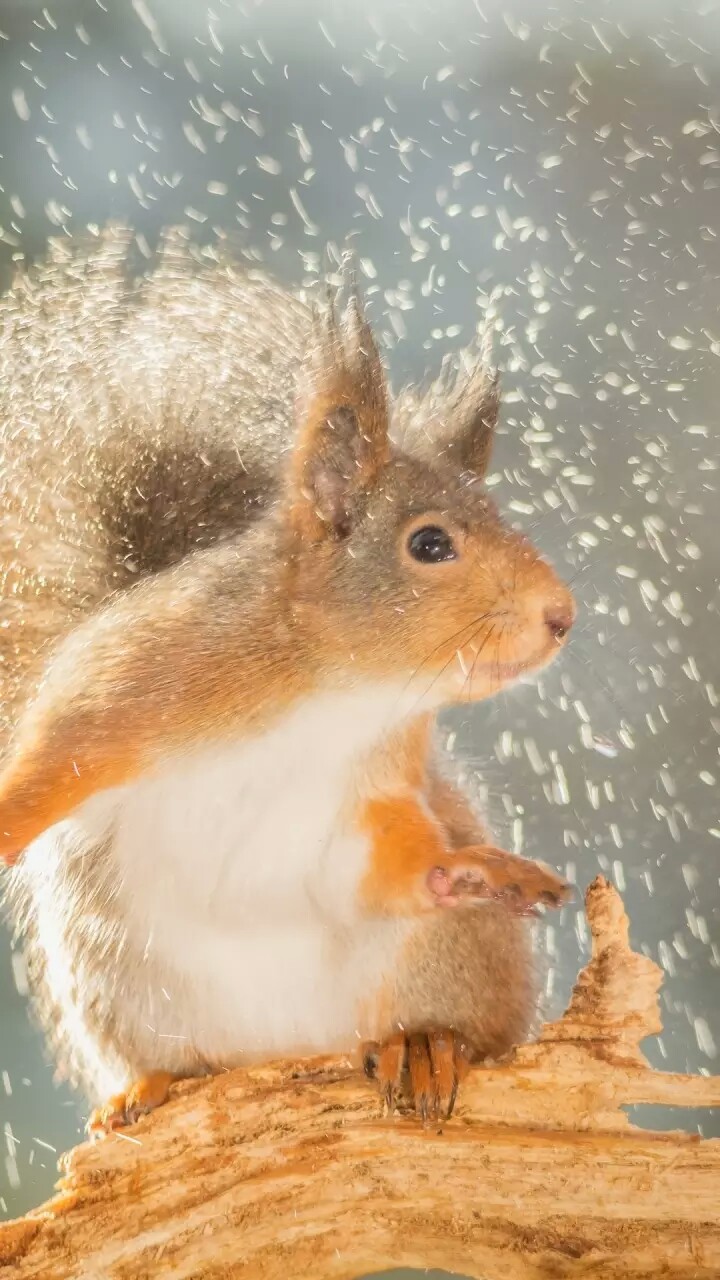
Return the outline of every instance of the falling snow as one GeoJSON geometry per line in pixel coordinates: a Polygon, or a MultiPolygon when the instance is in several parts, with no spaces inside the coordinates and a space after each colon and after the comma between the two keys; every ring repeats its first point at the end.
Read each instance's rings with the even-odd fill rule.
{"type": "MultiPolygon", "coordinates": [[[[452,722],[450,748],[485,799],[498,836],[516,850],[551,862],[582,887],[601,869],[626,897],[636,941],[661,964],[666,976],[663,1043],[649,1047],[654,1061],[675,1068],[718,1070],[720,675],[718,671],[718,466],[720,123],[711,106],[720,89],[720,11],[709,3],[677,20],[670,0],[638,5],[630,28],[627,4],[524,6],[526,22],[494,3],[417,5],[411,22],[397,4],[361,6],[351,19],[336,6],[275,7],[249,4],[132,0],[120,31],[106,5],[67,2],[17,16],[0,41],[0,65],[7,109],[0,120],[0,248],[5,266],[50,235],[69,237],[110,217],[130,219],[151,245],[160,225],[184,220],[203,241],[219,234],[285,279],[310,287],[352,246],[394,379],[420,380],[477,333],[489,308],[505,390],[504,419],[488,485],[496,502],[561,566],[577,595],[581,615],[567,651],[543,676],[452,722]]],[[[53,1093],[39,1052],[7,1053],[3,1023],[0,1102],[7,1207],[17,1209],[54,1178],[54,1150],[75,1137],[76,1112],[69,1096],[53,1093]]],[[[565,908],[546,937],[548,1000],[561,1003],[589,939],[577,905],[565,908]]],[[[21,960],[2,955],[13,996],[28,986],[21,960]]],[[[19,998],[0,1018],[24,1019],[19,998]]]]}

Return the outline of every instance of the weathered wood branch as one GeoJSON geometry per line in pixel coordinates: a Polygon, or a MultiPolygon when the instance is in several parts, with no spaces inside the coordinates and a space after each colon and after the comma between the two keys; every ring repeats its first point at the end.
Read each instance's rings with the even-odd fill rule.
{"type": "Polygon", "coordinates": [[[273,1065],[180,1085],[170,1103],[131,1131],[94,1146],[82,1145],[65,1157],[57,1196],[27,1218],[0,1227],[0,1277],[16,1280],[136,1280],[165,1275],[184,1280],[289,1280],[345,1280],[389,1266],[440,1267],[487,1280],[549,1280],[557,1278],[717,1280],[720,1275],[720,1144],[683,1133],[644,1132],[631,1125],[621,1106],[644,1101],[694,1107],[720,1105],[720,1078],[663,1074],[650,1069],[638,1047],[642,1038],[660,1029],[657,994],[662,976],[654,963],[629,949],[627,919],[616,891],[598,878],[585,895],[593,942],[592,959],[580,975],[565,1017],[545,1026],[538,1043],[520,1048],[508,1064],[476,1069],[462,1088],[456,1116],[440,1130],[422,1128],[414,1117],[381,1118],[374,1091],[348,1063],[338,1059],[273,1065]]]}

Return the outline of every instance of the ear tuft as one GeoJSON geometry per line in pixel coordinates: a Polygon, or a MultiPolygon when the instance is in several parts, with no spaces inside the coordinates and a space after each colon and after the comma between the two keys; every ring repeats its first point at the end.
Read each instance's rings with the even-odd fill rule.
{"type": "Polygon", "coordinates": [[[489,465],[500,406],[499,374],[489,363],[489,343],[486,331],[474,346],[445,361],[440,375],[422,401],[408,401],[409,419],[414,420],[411,448],[429,460],[443,459],[452,467],[480,478],[486,474],[489,465]]]}
{"type": "Polygon", "coordinates": [[[313,308],[307,354],[300,373],[297,400],[297,439],[290,470],[290,513],[296,531],[314,541],[329,536],[344,536],[349,530],[359,499],[369,488],[389,456],[387,391],[384,372],[373,334],[365,318],[356,283],[352,284],[349,301],[339,319],[334,298],[330,294],[323,305],[313,308]]]}
{"type": "Polygon", "coordinates": [[[475,363],[468,369],[460,370],[448,401],[447,410],[451,430],[450,449],[463,469],[482,477],[486,474],[490,462],[500,407],[500,384],[498,371],[488,366],[483,359],[483,352],[475,354],[475,363]]]}

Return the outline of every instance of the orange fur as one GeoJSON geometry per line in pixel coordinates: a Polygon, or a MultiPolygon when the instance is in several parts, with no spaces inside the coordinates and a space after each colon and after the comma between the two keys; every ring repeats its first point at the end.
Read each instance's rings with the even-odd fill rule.
{"type": "Polygon", "coordinates": [[[359,825],[370,838],[369,864],[360,891],[361,906],[370,913],[413,915],[440,905],[456,906],[462,898],[479,901],[494,897],[505,899],[510,906],[527,913],[538,903],[557,906],[567,899],[570,887],[546,866],[491,846],[479,845],[454,848],[434,815],[416,797],[402,795],[368,800],[359,825]],[[442,888],[436,892],[432,888],[432,876],[442,888]]]}
{"type": "Polygon", "coordinates": [[[93,1111],[88,1121],[87,1130],[91,1137],[100,1137],[128,1124],[163,1105],[167,1100],[171,1085],[178,1077],[172,1073],[159,1071],[150,1073],[138,1079],[125,1091],[110,1098],[107,1103],[93,1111]]]}
{"type": "Polygon", "coordinates": [[[433,767],[431,732],[433,724],[428,716],[420,716],[403,726],[390,740],[374,752],[367,766],[365,793],[359,801],[355,822],[369,840],[369,861],[360,891],[362,907],[368,912],[412,915],[439,905],[456,905],[457,895],[449,892],[441,902],[428,889],[428,876],[442,868],[457,882],[460,895],[476,900],[500,896],[520,910],[527,910],[537,903],[559,905],[568,895],[568,886],[553,872],[541,864],[478,842],[478,836],[483,834],[466,797],[433,767]]]}
{"type": "Polygon", "coordinates": [[[130,742],[125,741],[125,754],[100,756],[95,753],[87,765],[81,752],[65,752],[52,743],[43,748],[35,748],[18,757],[3,774],[0,783],[0,857],[11,866],[24,848],[41,833],[62,820],[77,807],[98,791],[120,785],[139,772],[139,759],[130,742]]]}
{"type": "MultiPolygon", "coordinates": [[[[361,889],[361,902],[370,913],[405,909],[412,913],[423,901],[423,873],[444,860],[445,848],[439,828],[435,828],[413,796],[371,799],[366,804],[360,825],[371,840],[370,862],[361,889]]],[[[428,900],[427,909],[433,904],[428,900]]]]}
{"type": "MultiPolygon", "coordinates": [[[[297,649],[279,634],[274,639],[271,661],[258,661],[256,650],[240,636],[218,656],[217,665],[198,648],[178,643],[177,628],[199,635],[203,625],[202,600],[178,612],[178,593],[167,588],[160,593],[140,587],[95,616],[69,637],[19,728],[12,755],[0,775],[0,858],[11,864],[30,842],[99,791],[123,785],[169,756],[230,732],[270,725],[300,694],[307,680],[297,662],[297,649]],[[172,681],[180,697],[156,674],[172,650],[172,681]]],[[[270,638],[273,630],[256,617],[260,635],[270,638]]]]}

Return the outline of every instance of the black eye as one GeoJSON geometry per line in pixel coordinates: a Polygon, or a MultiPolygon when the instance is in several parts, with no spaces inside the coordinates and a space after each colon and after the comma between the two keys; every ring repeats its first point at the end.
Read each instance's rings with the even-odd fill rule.
{"type": "Polygon", "coordinates": [[[439,563],[457,558],[457,552],[452,539],[447,531],[437,525],[428,525],[418,529],[411,534],[408,540],[408,551],[413,558],[422,563],[439,563]]]}

